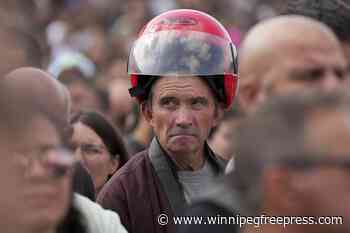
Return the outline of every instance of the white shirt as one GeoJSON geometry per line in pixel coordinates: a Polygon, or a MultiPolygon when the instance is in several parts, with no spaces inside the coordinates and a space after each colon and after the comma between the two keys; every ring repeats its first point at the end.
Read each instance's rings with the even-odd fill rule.
{"type": "Polygon", "coordinates": [[[100,205],[81,195],[74,192],[74,197],[73,204],[81,213],[84,218],[85,225],[89,233],[128,233],[124,227],[121,222],[118,214],[110,210],[103,209],[100,205]]]}

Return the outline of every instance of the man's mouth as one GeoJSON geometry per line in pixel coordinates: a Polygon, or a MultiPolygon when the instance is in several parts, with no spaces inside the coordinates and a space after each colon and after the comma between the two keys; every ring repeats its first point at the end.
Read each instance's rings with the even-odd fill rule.
{"type": "Polygon", "coordinates": [[[170,135],[170,137],[196,137],[196,135],[192,134],[172,134],[174,135],[170,135]]]}

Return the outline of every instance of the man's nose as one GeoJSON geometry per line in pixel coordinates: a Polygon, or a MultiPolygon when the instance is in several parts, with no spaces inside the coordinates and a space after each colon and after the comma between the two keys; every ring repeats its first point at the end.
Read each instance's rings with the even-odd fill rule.
{"type": "Polygon", "coordinates": [[[79,147],[75,150],[74,155],[75,159],[78,161],[83,161],[83,158],[82,153],[80,147],[79,147]]]}
{"type": "Polygon", "coordinates": [[[321,87],[324,91],[328,92],[331,91],[340,86],[341,82],[341,77],[338,77],[335,72],[329,72],[331,71],[327,72],[322,80],[321,87]]]}
{"type": "Polygon", "coordinates": [[[34,160],[31,161],[31,165],[29,167],[27,172],[28,172],[29,177],[36,178],[48,177],[47,176],[47,170],[39,161],[34,159],[34,160]]]}
{"type": "Polygon", "coordinates": [[[179,127],[185,128],[191,126],[193,123],[193,114],[191,110],[185,107],[181,107],[176,113],[175,124],[179,127]]]}

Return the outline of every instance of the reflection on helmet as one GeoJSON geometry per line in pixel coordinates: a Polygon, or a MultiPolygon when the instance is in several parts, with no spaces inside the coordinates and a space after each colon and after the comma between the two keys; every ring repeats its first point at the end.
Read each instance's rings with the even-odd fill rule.
{"type": "Polygon", "coordinates": [[[223,75],[226,73],[233,73],[233,54],[231,53],[230,44],[220,38],[207,33],[197,32],[183,32],[174,30],[172,31],[164,31],[152,34],[145,35],[135,42],[134,46],[130,54],[128,72],[132,74],[155,75],[194,75],[198,76],[219,75],[223,75]]]}
{"type": "Polygon", "coordinates": [[[128,71],[132,82],[131,95],[138,97],[140,101],[147,96],[147,92],[148,82],[141,82],[139,78],[154,76],[184,76],[213,77],[217,80],[222,80],[214,87],[218,86],[220,90],[224,90],[224,101],[227,107],[231,104],[236,93],[238,85],[236,65],[236,50],[227,32],[221,24],[214,18],[202,12],[191,10],[173,10],[162,14],[148,23],[134,44],[130,52],[128,63],[128,71]]]}

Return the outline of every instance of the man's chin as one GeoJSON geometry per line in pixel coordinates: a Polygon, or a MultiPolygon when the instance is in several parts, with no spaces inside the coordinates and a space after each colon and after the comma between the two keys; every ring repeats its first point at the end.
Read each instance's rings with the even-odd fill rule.
{"type": "Polygon", "coordinates": [[[175,155],[177,154],[182,155],[186,155],[194,153],[196,150],[196,146],[193,144],[187,143],[189,144],[175,144],[169,147],[168,150],[170,152],[175,155]]]}
{"type": "Polygon", "coordinates": [[[175,136],[172,136],[169,141],[170,143],[175,145],[176,146],[182,146],[186,147],[188,145],[193,145],[198,143],[198,141],[197,137],[190,135],[179,135],[175,136]]]}
{"type": "Polygon", "coordinates": [[[197,137],[193,136],[189,136],[185,135],[187,136],[174,136],[169,139],[167,143],[166,150],[171,153],[174,154],[179,154],[186,155],[194,153],[198,149],[199,145],[199,142],[197,137]]]}
{"type": "Polygon", "coordinates": [[[44,198],[40,199],[42,200],[33,198],[33,199],[27,201],[26,206],[27,209],[32,209],[36,210],[32,212],[25,217],[25,221],[30,225],[36,226],[38,227],[42,226],[43,227],[47,226],[56,225],[65,217],[68,211],[69,207],[69,203],[66,203],[58,198],[50,200],[44,198]]]}
{"type": "Polygon", "coordinates": [[[47,210],[41,209],[42,210],[37,210],[31,213],[27,214],[23,220],[21,225],[26,226],[27,226],[27,229],[32,229],[38,231],[42,231],[42,229],[55,229],[58,225],[64,218],[66,213],[64,212],[57,212],[57,210],[54,214],[53,212],[47,210]]]}

